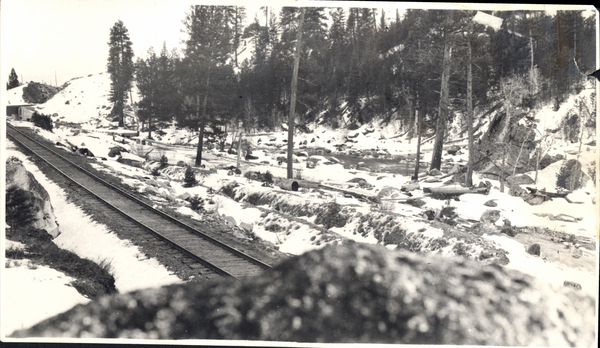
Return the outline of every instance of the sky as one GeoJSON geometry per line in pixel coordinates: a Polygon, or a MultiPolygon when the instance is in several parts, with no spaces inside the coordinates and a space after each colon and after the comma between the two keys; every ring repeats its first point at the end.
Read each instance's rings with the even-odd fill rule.
{"type": "MultiPolygon", "coordinates": [[[[118,20],[122,20],[129,31],[135,57],[144,57],[151,46],[158,53],[164,41],[169,51],[178,46],[185,37],[183,21],[190,5],[199,2],[192,0],[1,0],[1,23],[2,81],[6,80],[13,67],[22,82],[36,81],[59,86],[72,78],[105,72],[108,54],[108,44],[110,29],[118,20]]],[[[305,1],[270,1],[238,0],[229,4],[247,6],[247,21],[251,22],[260,5],[280,6],[284,4],[309,4],[305,1]]],[[[350,6],[389,7],[398,7],[400,3],[352,2],[336,2],[335,6],[345,7],[350,6]]],[[[471,7],[474,5],[450,5],[437,3],[436,7],[456,8],[471,7]]],[[[402,3],[402,7],[420,7],[425,5],[413,3],[402,3]]],[[[331,2],[318,2],[325,6],[334,4],[331,2]]],[[[225,4],[221,2],[213,4],[225,4]]]]}

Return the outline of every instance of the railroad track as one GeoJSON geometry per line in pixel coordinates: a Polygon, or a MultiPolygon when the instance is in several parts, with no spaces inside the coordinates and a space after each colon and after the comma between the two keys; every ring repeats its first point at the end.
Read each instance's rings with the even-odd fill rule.
{"type": "Polygon", "coordinates": [[[39,142],[7,123],[7,136],[17,144],[42,160],[55,170],[85,190],[99,201],[98,207],[118,212],[123,217],[128,221],[128,228],[135,228],[142,229],[165,241],[174,248],[217,274],[227,277],[242,278],[258,274],[271,266],[226,244],[187,224],[154,208],[126,191],[106,181],[82,167],[78,165],[48,146],[39,142]]]}

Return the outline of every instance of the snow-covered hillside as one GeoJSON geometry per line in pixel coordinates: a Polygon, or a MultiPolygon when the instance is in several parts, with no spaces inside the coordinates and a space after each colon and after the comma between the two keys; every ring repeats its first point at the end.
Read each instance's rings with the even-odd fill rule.
{"type": "MultiPolygon", "coordinates": [[[[41,113],[52,116],[53,121],[64,122],[106,127],[109,125],[111,120],[107,119],[113,105],[109,100],[110,86],[111,84],[110,75],[106,73],[94,74],[70,80],[62,90],[52,98],[43,104],[37,105],[36,109],[41,113]]],[[[133,117],[133,113],[130,109],[127,113],[132,98],[134,103],[138,101],[137,87],[134,87],[126,105],[126,116],[133,117]]],[[[133,120],[126,122],[131,124],[133,120]]]]}
{"type": "Polygon", "coordinates": [[[6,104],[9,105],[17,105],[30,104],[24,100],[23,97],[23,90],[27,85],[28,84],[24,84],[22,85],[14,88],[7,91],[6,94],[6,104]]]}

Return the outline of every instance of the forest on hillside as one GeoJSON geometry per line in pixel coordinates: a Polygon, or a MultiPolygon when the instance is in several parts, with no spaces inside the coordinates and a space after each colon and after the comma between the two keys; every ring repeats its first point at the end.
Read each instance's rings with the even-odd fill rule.
{"type": "MultiPolygon", "coordinates": [[[[412,136],[418,113],[423,121],[421,132],[434,133],[440,116],[449,121],[468,110],[467,86],[470,79],[475,117],[491,108],[511,93],[519,96],[518,104],[532,105],[550,101],[558,108],[568,94],[580,88],[585,80],[581,73],[595,71],[595,15],[584,17],[582,11],[558,11],[553,14],[542,11],[487,11],[502,20],[500,29],[474,21],[477,11],[413,9],[396,13],[395,20],[388,20],[383,10],[371,8],[340,8],[306,7],[304,16],[296,111],[299,127],[314,122],[334,127],[358,125],[375,120],[398,120],[412,136]]],[[[290,87],[301,8],[283,7],[277,14],[272,8],[264,7],[265,15],[249,21],[243,7],[195,5],[185,15],[185,31],[188,36],[183,52],[168,52],[164,46],[158,55],[152,48],[135,61],[135,80],[142,97],[139,106],[139,116],[156,124],[177,120],[180,125],[197,129],[199,124],[237,124],[240,120],[247,131],[276,129],[287,120],[290,104],[290,87]]]]}

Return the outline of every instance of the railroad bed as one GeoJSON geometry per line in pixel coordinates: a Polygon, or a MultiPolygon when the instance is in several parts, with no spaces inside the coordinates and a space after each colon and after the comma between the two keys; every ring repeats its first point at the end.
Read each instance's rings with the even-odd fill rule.
{"type": "Polygon", "coordinates": [[[183,222],[156,209],[124,190],[115,186],[76,164],[49,147],[37,141],[13,127],[7,124],[7,136],[19,146],[46,162],[51,167],[89,193],[97,202],[94,204],[99,213],[119,219],[123,228],[147,234],[151,237],[157,237],[163,240],[177,252],[190,259],[191,264],[196,261],[197,265],[189,265],[194,268],[205,267],[206,271],[198,270],[202,273],[212,273],[227,277],[242,278],[256,275],[271,266],[232,247],[183,222]]]}

